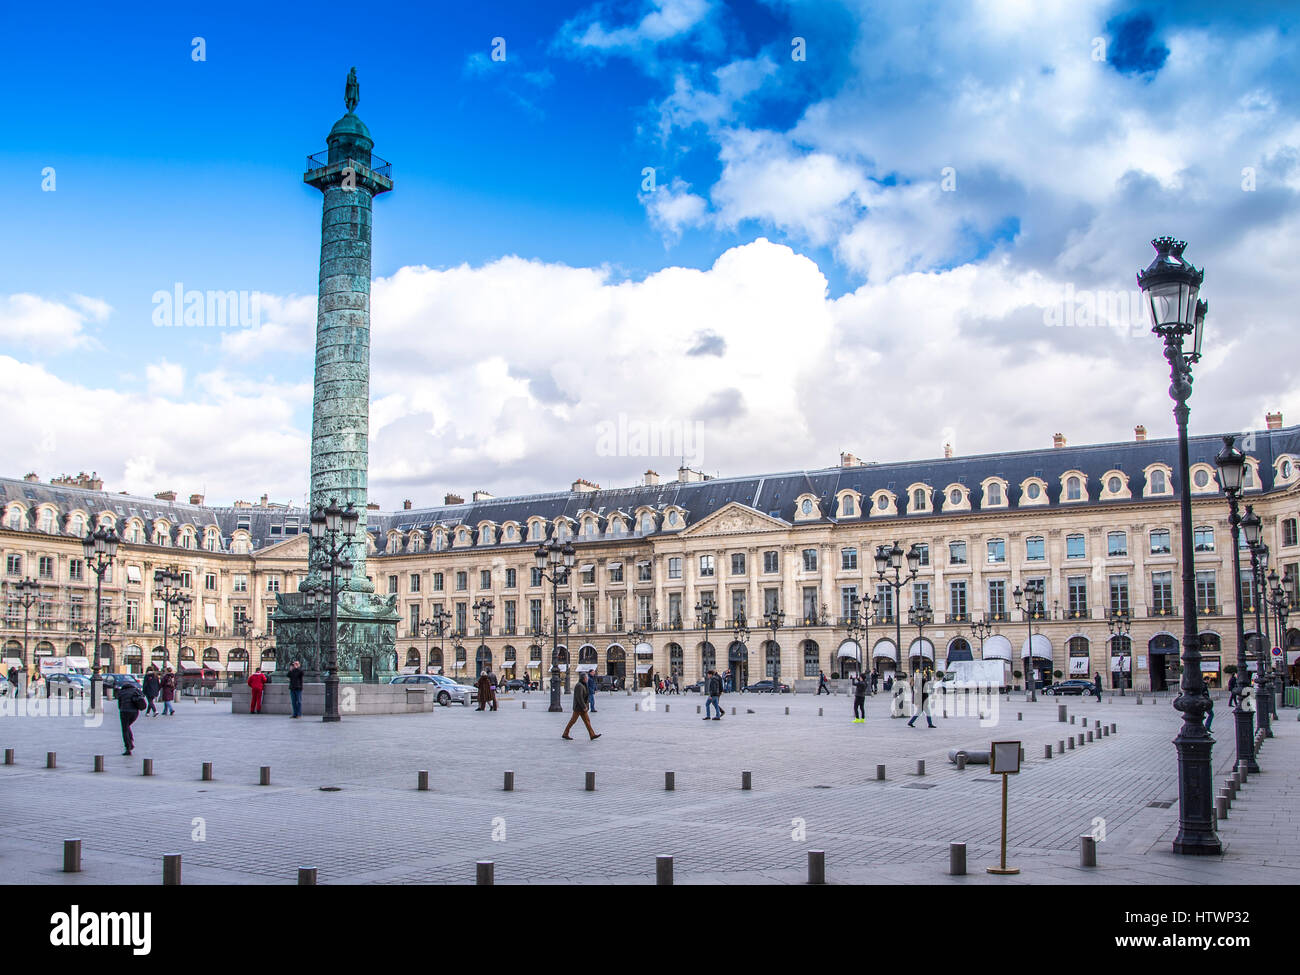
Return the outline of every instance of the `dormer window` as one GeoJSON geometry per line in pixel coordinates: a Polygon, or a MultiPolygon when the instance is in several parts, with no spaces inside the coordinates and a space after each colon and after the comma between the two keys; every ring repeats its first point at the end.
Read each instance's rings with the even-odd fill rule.
{"type": "Polygon", "coordinates": [[[963,495],[959,489],[954,488],[949,491],[949,502],[953,505],[958,505],[962,503],[963,495]]]}
{"type": "Polygon", "coordinates": [[[855,507],[853,495],[845,495],[841,501],[841,516],[846,517],[853,516],[855,512],[855,507]]]}
{"type": "Polygon", "coordinates": [[[988,504],[994,506],[1003,504],[1003,498],[1001,485],[997,483],[991,483],[988,488],[988,504]]]}
{"type": "Polygon", "coordinates": [[[1074,475],[1067,479],[1066,488],[1066,496],[1069,501],[1080,500],[1082,495],[1082,484],[1080,479],[1074,475]]]}
{"type": "Polygon", "coordinates": [[[1152,472],[1151,479],[1151,492],[1154,494],[1164,494],[1167,490],[1167,482],[1165,472],[1157,469],[1152,472]]]}
{"type": "Polygon", "coordinates": [[[882,494],[877,498],[877,508],[880,510],[887,510],[889,506],[889,500],[887,496],[882,494]]]}
{"type": "Polygon", "coordinates": [[[916,488],[913,493],[913,506],[914,510],[925,510],[927,506],[926,491],[921,488],[916,488]]]}
{"type": "Polygon", "coordinates": [[[1036,482],[1031,482],[1027,487],[1026,492],[1029,499],[1034,500],[1038,499],[1041,494],[1041,486],[1036,482]]]}
{"type": "Polygon", "coordinates": [[[801,506],[801,511],[804,515],[808,515],[812,514],[813,506],[811,499],[803,499],[801,506]]]}

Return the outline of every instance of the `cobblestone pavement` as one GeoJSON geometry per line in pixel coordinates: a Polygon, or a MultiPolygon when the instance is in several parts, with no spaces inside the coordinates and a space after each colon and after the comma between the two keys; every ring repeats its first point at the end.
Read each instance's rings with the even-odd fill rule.
{"type": "MultiPolygon", "coordinates": [[[[163,853],[182,852],[186,883],[294,883],[298,866],[317,866],[321,883],[473,883],[475,860],[495,860],[496,883],[652,883],[655,854],[673,854],[676,883],[799,883],[805,879],[807,850],[824,849],[831,883],[1290,883],[1300,862],[1295,846],[1300,730],[1295,711],[1285,709],[1259,759],[1265,773],[1251,779],[1221,826],[1223,856],[1182,858],[1169,852],[1178,814],[1174,738],[1179,720],[1167,699],[1065,699],[1078,724],[1059,723],[1056,700],[1002,702],[997,725],[982,728],[977,717],[939,718],[935,730],[888,718],[886,697],[870,698],[866,724],[853,724],[849,697],[727,695],[724,720],[701,722],[698,695],[659,697],[650,711],[638,695],[601,694],[593,720],[602,738],[589,742],[578,724],[572,743],[559,738],[566,716],[547,714],[544,694],[505,698],[496,714],[456,706],[421,715],[352,717],[333,725],[269,715],[231,715],[229,703],[182,701],[177,717],[138,719],[135,757],[123,757],[114,706],[96,728],[75,717],[0,717],[0,747],[16,749],[16,765],[0,767],[0,870],[6,883],[158,884],[163,853]],[[994,740],[1022,739],[1027,763],[1010,781],[1009,862],[1022,870],[1016,877],[993,877],[983,869],[997,858],[1001,779],[977,765],[959,772],[946,758],[951,747],[985,748],[994,740]],[[1095,721],[1118,725],[1118,733],[1044,759],[1043,746],[1094,728],[1095,721]],[[1078,867],[1078,838],[1103,820],[1096,870],[1078,867]],[[83,839],[83,873],[60,873],[63,839],[83,839]],[[966,841],[970,874],[948,877],[948,843],[966,841]],[[200,782],[201,762],[214,762],[215,782],[200,782]],[[420,769],[430,770],[430,792],[415,789],[420,769]],[[272,785],[258,786],[258,768],[271,766],[272,785]],[[515,771],[515,792],[501,789],[505,770],[515,771]],[[95,753],[107,757],[103,775],[91,771],[95,753]],[[596,772],[596,792],[583,789],[586,771],[596,772]],[[142,776],[142,758],[154,759],[154,777],[142,776]],[[663,790],[667,770],[676,773],[676,791],[663,790]],[[45,768],[45,752],[58,752],[58,768],[45,768]],[[753,772],[753,790],[740,788],[745,770],[753,772]],[[886,781],[875,781],[876,764],[887,765],[886,781]]],[[[1231,715],[1223,706],[1215,754],[1216,785],[1232,766],[1231,715]]]]}

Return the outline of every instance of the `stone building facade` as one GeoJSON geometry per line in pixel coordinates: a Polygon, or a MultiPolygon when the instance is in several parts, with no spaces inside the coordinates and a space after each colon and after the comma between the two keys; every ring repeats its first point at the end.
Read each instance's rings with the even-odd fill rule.
{"type": "MultiPolygon", "coordinates": [[[[729,669],[740,684],[777,674],[782,681],[899,665],[909,671],[923,660],[1003,659],[1006,682],[1020,684],[1032,625],[1034,670],[1038,680],[1102,673],[1108,686],[1163,689],[1177,686],[1182,627],[1181,560],[1174,440],[1148,440],[1140,427],[1131,442],[1070,447],[1059,434],[1052,449],[895,463],[863,463],[848,453],[832,468],[746,477],[708,478],[684,468],[669,482],[649,471],[641,486],[604,490],[579,478],[568,491],[511,498],[449,496],[442,506],[368,512],[369,575],[380,595],[397,596],[399,665],[471,679],[489,662],[499,674],[538,677],[550,666],[553,645],[568,674],[584,669],[647,681],[655,674],[695,681],[708,666],[729,669]],[[559,596],[575,610],[574,625],[555,639],[550,585],[535,573],[534,552],[540,541],[572,541],[576,567],[559,596]],[[875,572],[876,547],[923,545],[923,563],[896,603],[875,572]],[[851,600],[880,594],[883,602],[864,639],[850,640],[851,600]],[[1015,606],[1013,591],[1036,579],[1043,582],[1045,611],[1029,622],[1015,606]],[[1107,618],[1115,610],[1132,620],[1127,643],[1113,641],[1107,618]],[[908,609],[928,605],[934,620],[922,630],[908,624],[908,609]],[[696,611],[708,599],[716,605],[716,621],[707,634],[696,611]],[[427,623],[439,608],[451,617],[441,636],[427,623]],[[776,606],[784,623],[774,631],[765,627],[765,613],[776,606]],[[488,600],[492,616],[484,629],[477,614],[488,600]],[[984,640],[975,637],[974,621],[989,623],[984,640]]],[[[276,593],[294,591],[306,575],[308,512],[267,502],[213,508],[196,496],[180,504],[169,491],[149,500],[63,483],[44,484],[30,477],[0,480],[0,531],[5,609],[0,634],[4,660],[90,656],[95,578],[83,563],[80,539],[88,526],[112,523],[126,538],[104,583],[104,617],[115,625],[101,640],[105,668],[138,671],[152,661],[241,675],[251,666],[273,666],[276,593]],[[163,567],[180,571],[192,609],[180,632],[153,595],[153,572],[163,567]],[[38,600],[24,611],[12,584],[25,577],[38,583],[38,600]]],[[[1191,441],[1197,599],[1209,682],[1221,685],[1236,654],[1231,538],[1213,461],[1222,438],[1204,435],[1191,441]]],[[[1275,415],[1245,443],[1249,472],[1244,494],[1262,518],[1273,569],[1294,574],[1300,561],[1300,431],[1275,415]]],[[[1293,666],[1300,639],[1294,619],[1284,641],[1293,666]]],[[[1269,620],[1269,643],[1283,643],[1269,620]]]]}

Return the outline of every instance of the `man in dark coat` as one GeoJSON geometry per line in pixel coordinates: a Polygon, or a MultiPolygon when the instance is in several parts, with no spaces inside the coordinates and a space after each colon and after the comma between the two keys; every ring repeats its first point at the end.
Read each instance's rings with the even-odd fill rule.
{"type": "Polygon", "coordinates": [[[140,711],[150,703],[132,681],[124,681],[117,688],[117,699],[124,749],[123,755],[130,756],[134,746],[133,733],[131,727],[137,718],[140,711]]]}
{"type": "Polygon", "coordinates": [[[288,673],[288,682],[292,711],[291,718],[301,718],[303,686],[304,688],[305,673],[299,660],[295,660],[291,663],[288,673]]]}
{"type": "Polygon", "coordinates": [[[1100,703],[1102,699],[1102,680],[1099,672],[1096,672],[1094,678],[1094,694],[1097,702],[1100,703]]]}
{"type": "Polygon", "coordinates": [[[584,670],[579,676],[579,680],[574,686],[571,718],[562,734],[562,738],[566,740],[574,740],[570,737],[569,732],[577,721],[581,720],[587,728],[591,741],[601,736],[593,730],[588,714],[588,687],[587,674],[584,670]]]}
{"type": "Polygon", "coordinates": [[[155,668],[151,666],[145,675],[143,683],[143,694],[147,701],[147,713],[157,717],[157,711],[155,705],[155,699],[158,695],[160,690],[160,682],[158,674],[155,668]]]}
{"type": "Polygon", "coordinates": [[[485,670],[479,674],[476,684],[478,695],[478,704],[477,711],[484,711],[491,700],[492,690],[489,670],[485,670]]]}
{"type": "Polygon", "coordinates": [[[869,686],[869,679],[864,675],[856,675],[851,679],[854,693],[854,723],[863,723],[865,719],[865,699],[869,686]]]}

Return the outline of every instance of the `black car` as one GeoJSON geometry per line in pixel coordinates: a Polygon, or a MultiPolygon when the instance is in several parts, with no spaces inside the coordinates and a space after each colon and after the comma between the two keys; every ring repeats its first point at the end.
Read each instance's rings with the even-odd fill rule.
{"type": "Polygon", "coordinates": [[[701,680],[691,684],[683,686],[681,690],[685,692],[703,693],[705,681],[701,680]]]}
{"type": "Polygon", "coordinates": [[[1059,682],[1043,689],[1045,693],[1056,695],[1092,695],[1095,691],[1094,681],[1083,679],[1071,679],[1059,682]]]}
{"type": "MultiPolygon", "coordinates": [[[[777,690],[772,679],[765,679],[749,684],[742,691],[757,693],[777,693],[777,690]]],[[[789,693],[791,689],[789,685],[780,682],[779,687],[779,693],[789,693]]]]}
{"type": "Polygon", "coordinates": [[[504,683],[504,689],[507,691],[513,691],[524,690],[530,686],[529,682],[520,678],[511,678],[504,683]]]}

